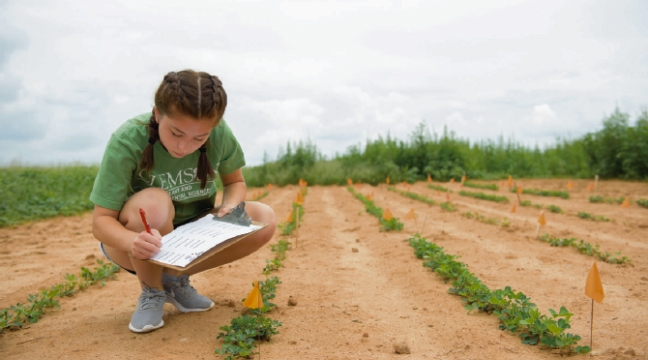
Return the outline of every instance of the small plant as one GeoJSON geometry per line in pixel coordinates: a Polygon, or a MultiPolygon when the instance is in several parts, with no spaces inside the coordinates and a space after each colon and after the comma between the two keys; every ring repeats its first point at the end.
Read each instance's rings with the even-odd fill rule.
{"type": "Polygon", "coordinates": [[[453,212],[456,211],[456,207],[450,202],[444,202],[440,204],[440,207],[444,210],[449,212],[453,212]]]}
{"type": "Polygon", "coordinates": [[[432,184],[428,184],[427,186],[428,188],[436,190],[442,192],[452,192],[450,193],[454,192],[444,187],[438,185],[432,184]]]}
{"type": "Polygon", "coordinates": [[[282,261],[285,260],[286,256],[285,252],[290,248],[291,243],[286,240],[281,239],[276,244],[270,245],[271,251],[275,253],[275,259],[266,259],[266,265],[263,270],[263,274],[268,275],[272,272],[277,270],[283,266],[282,261]]]}
{"type": "Polygon", "coordinates": [[[508,197],[495,195],[485,194],[481,192],[471,192],[465,191],[461,190],[463,191],[459,191],[459,195],[469,197],[501,203],[508,203],[509,201],[508,197]]]}
{"type": "Polygon", "coordinates": [[[397,220],[399,218],[393,217],[388,221],[384,219],[383,214],[384,210],[374,204],[373,200],[368,200],[365,196],[360,193],[355,191],[351,186],[347,186],[347,190],[352,193],[354,197],[362,202],[365,206],[365,211],[370,214],[378,218],[381,226],[380,231],[402,230],[405,225],[401,222],[397,220]]]}
{"type": "Polygon", "coordinates": [[[467,213],[462,213],[461,215],[469,219],[474,219],[481,222],[485,223],[499,226],[504,227],[509,227],[510,225],[510,221],[506,218],[501,219],[503,220],[499,220],[492,218],[488,218],[483,215],[482,215],[477,212],[472,213],[470,212],[465,212],[467,213]]]}
{"type": "Polygon", "coordinates": [[[119,271],[120,267],[112,263],[105,264],[100,260],[96,260],[100,267],[95,267],[93,272],[84,267],[81,268],[81,274],[80,279],[73,275],[65,274],[66,283],[55,285],[46,290],[42,290],[39,294],[30,294],[25,305],[19,303],[8,308],[0,310],[0,334],[5,329],[20,329],[26,323],[36,323],[44,314],[44,310],[48,308],[59,307],[58,298],[72,295],[80,290],[83,290],[98,282],[103,286],[106,280],[115,278],[115,273],[119,271]]]}
{"type": "Polygon", "coordinates": [[[297,225],[297,221],[301,222],[302,216],[303,218],[304,210],[303,205],[298,204],[294,202],[292,204],[292,209],[291,216],[285,221],[279,224],[278,223],[278,227],[281,231],[281,235],[290,235],[295,229],[297,225]]]}
{"type": "Polygon", "coordinates": [[[482,184],[470,182],[464,182],[464,186],[466,187],[484,189],[495,190],[495,191],[499,190],[499,186],[496,184],[482,184]]]}
{"type": "Polygon", "coordinates": [[[624,201],[625,197],[613,198],[608,198],[598,195],[596,196],[590,196],[588,200],[592,203],[601,203],[616,204],[620,204],[624,201]]]}
{"type": "MultiPolygon", "coordinates": [[[[546,190],[530,189],[524,189],[523,188],[522,193],[546,197],[559,197],[565,199],[569,199],[570,197],[569,193],[565,191],[546,190]]],[[[518,191],[516,187],[512,187],[510,191],[514,193],[518,191]]]]}
{"type": "Polygon", "coordinates": [[[585,212],[578,212],[578,217],[582,219],[586,219],[594,221],[599,221],[608,222],[612,221],[610,219],[605,217],[606,216],[599,215],[595,215],[585,212]]]}
{"type": "Polygon", "coordinates": [[[435,205],[436,203],[434,200],[424,196],[412,192],[399,190],[392,186],[388,186],[388,190],[391,191],[395,192],[412,199],[415,200],[423,202],[429,205],[435,205]]]}
{"type": "Polygon", "coordinates": [[[260,309],[254,309],[250,310],[250,314],[245,314],[231,320],[230,325],[220,327],[221,332],[217,335],[217,339],[223,339],[223,347],[214,351],[216,354],[223,355],[225,360],[247,359],[256,354],[254,350],[256,346],[255,341],[269,341],[272,336],[279,333],[277,328],[283,325],[281,322],[269,318],[263,315],[277,306],[269,301],[275,297],[276,286],[281,283],[278,277],[273,277],[263,282],[259,281],[259,288],[263,299],[264,307],[260,309]]]}
{"type": "Polygon", "coordinates": [[[555,213],[562,214],[563,212],[563,211],[560,207],[553,205],[548,205],[547,208],[550,212],[555,213]]]}
{"type": "Polygon", "coordinates": [[[645,208],[648,208],[648,199],[639,199],[635,202],[640,206],[641,206],[645,208]]]}
{"type": "Polygon", "coordinates": [[[620,251],[613,254],[606,252],[604,253],[599,250],[599,244],[593,245],[585,242],[581,239],[578,243],[576,238],[559,238],[548,235],[550,234],[545,234],[540,239],[541,241],[549,243],[551,246],[562,247],[574,247],[581,253],[589,256],[593,256],[597,257],[601,260],[613,264],[625,264],[632,265],[632,261],[626,256],[621,256],[620,251]]]}
{"type": "Polygon", "coordinates": [[[534,204],[530,201],[528,200],[524,200],[520,202],[520,205],[524,207],[532,207],[540,209],[543,208],[543,205],[539,204],[534,204]]]}
{"type": "Polygon", "coordinates": [[[499,328],[517,334],[524,344],[535,345],[540,343],[550,348],[559,349],[575,353],[588,353],[591,349],[587,346],[578,346],[581,336],[564,332],[570,328],[570,319],[572,315],[565,307],[561,307],[559,311],[549,310],[551,316],[541,314],[536,305],[532,303],[529,298],[520,292],[516,292],[508,286],[503,289],[491,290],[469,271],[466,264],[456,261],[457,256],[445,254],[443,248],[422,238],[418,233],[407,240],[414,249],[416,257],[424,260],[423,265],[441,276],[446,283],[452,280],[452,286],[447,292],[460,296],[465,304],[464,307],[468,312],[477,311],[496,315],[500,321],[499,328]]]}

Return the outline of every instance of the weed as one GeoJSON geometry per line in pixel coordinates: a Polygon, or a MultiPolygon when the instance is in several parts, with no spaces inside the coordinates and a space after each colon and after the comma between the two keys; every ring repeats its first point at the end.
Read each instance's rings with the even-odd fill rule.
{"type": "Polygon", "coordinates": [[[553,205],[548,205],[547,208],[550,212],[555,213],[562,214],[563,212],[563,211],[560,207],[553,205]]]}
{"type": "Polygon", "coordinates": [[[639,199],[635,202],[640,206],[641,206],[645,208],[648,208],[648,199],[639,199]]]}

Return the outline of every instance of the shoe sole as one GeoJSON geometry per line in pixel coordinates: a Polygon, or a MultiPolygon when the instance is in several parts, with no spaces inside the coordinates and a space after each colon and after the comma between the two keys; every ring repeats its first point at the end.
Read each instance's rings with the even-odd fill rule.
{"type": "Polygon", "coordinates": [[[193,312],[202,312],[207,311],[214,307],[215,304],[212,301],[208,308],[194,308],[190,309],[184,307],[173,298],[169,296],[167,296],[165,302],[173,305],[180,311],[184,313],[193,312]]]}
{"type": "Polygon", "coordinates": [[[129,324],[129,329],[134,332],[138,333],[142,333],[149,332],[162,327],[164,326],[164,322],[162,319],[158,325],[145,325],[142,329],[138,329],[132,326],[132,324],[129,324]]]}

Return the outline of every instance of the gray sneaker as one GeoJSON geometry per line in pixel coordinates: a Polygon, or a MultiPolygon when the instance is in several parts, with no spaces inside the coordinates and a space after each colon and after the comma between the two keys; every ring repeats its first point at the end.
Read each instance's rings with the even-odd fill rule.
{"type": "Polygon", "coordinates": [[[137,308],[133,314],[129,325],[129,329],[134,332],[140,333],[152,331],[161,327],[165,324],[162,319],[163,311],[163,307],[165,300],[165,295],[164,291],[144,286],[138,301],[137,308]]]}
{"type": "Polygon", "coordinates": [[[190,284],[188,275],[183,275],[179,277],[175,277],[164,273],[162,281],[166,296],[166,302],[174,305],[182,312],[193,312],[206,311],[213,307],[214,303],[208,298],[198,293],[190,284]]]}

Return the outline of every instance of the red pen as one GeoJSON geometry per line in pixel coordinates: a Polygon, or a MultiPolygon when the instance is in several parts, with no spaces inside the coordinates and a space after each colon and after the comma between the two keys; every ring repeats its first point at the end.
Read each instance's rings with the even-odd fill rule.
{"type": "Polygon", "coordinates": [[[152,233],[149,225],[146,218],[145,212],[144,210],[140,208],[139,210],[141,217],[143,223],[147,232],[152,235],[152,233]]]}

